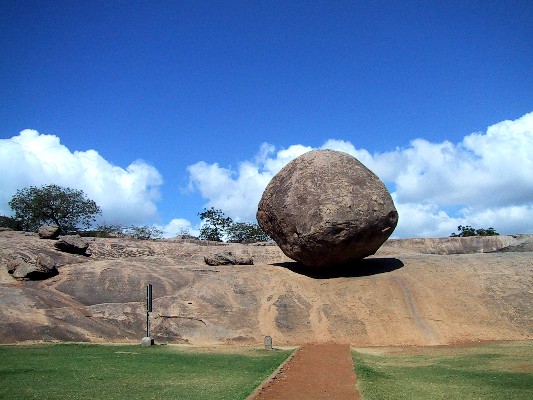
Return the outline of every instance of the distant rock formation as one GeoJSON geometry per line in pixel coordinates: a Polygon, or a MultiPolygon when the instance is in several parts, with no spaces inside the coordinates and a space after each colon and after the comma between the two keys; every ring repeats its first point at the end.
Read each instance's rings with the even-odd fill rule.
{"type": "Polygon", "coordinates": [[[60,228],[57,226],[41,226],[38,230],[38,234],[40,238],[45,239],[57,239],[59,236],[60,232],[60,228]]]}
{"type": "Polygon", "coordinates": [[[395,229],[398,221],[398,215],[389,192],[377,176],[352,156],[345,153],[331,150],[319,150],[306,153],[292,161],[281,170],[271,181],[264,192],[258,208],[257,219],[262,229],[271,236],[287,256],[307,266],[323,268],[361,259],[375,253],[395,229]]]}

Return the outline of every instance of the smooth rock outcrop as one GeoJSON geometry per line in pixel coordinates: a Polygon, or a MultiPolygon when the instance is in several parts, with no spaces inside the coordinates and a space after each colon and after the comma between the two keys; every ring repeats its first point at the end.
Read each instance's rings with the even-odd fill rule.
{"type": "Polygon", "coordinates": [[[287,164],[270,182],[264,192],[258,207],[257,219],[262,229],[271,236],[287,256],[307,266],[320,268],[338,265],[361,259],[375,253],[392,233],[398,223],[398,215],[389,192],[376,175],[356,159],[346,153],[330,150],[319,150],[306,153],[287,164]]]}
{"type": "MultiPolygon", "coordinates": [[[[422,254],[415,249],[411,240],[398,240],[393,248],[388,240],[376,253],[377,258],[367,259],[357,263],[357,268],[312,270],[295,265],[277,246],[260,246],[226,243],[225,247],[168,240],[139,240],[124,238],[98,238],[90,243],[91,258],[55,251],[52,242],[18,232],[0,232],[0,343],[20,344],[27,341],[94,342],[139,344],[146,324],[146,284],[153,284],[154,308],[151,318],[151,335],[158,344],[261,346],[265,335],[271,335],[276,346],[297,346],[305,343],[328,342],[355,343],[360,346],[423,346],[485,341],[533,340],[533,308],[531,302],[533,268],[531,252],[444,256],[422,254]],[[60,276],[38,282],[16,281],[5,271],[5,264],[17,257],[33,262],[39,254],[46,254],[56,261],[60,276]],[[222,251],[253,256],[254,266],[229,266],[209,267],[204,264],[204,256],[222,251]],[[132,258],[130,251],[114,252],[115,244],[127,249],[143,249],[143,255],[132,258]]],[[[506,237],[504,243],[509,244],[528,239],[524,237],[506,237]]],[[[480,238],[482,249],[493,247],[480,238]]],[[[447,238],[456,241],[467,241],[467,238],[447,238]]],[[[477,252],[471,245],[461,247],[477,252]]]]}
{"type": "Polygon", "coordinates": [[[57,239],[59,236],[60,232],[60,228],[57,226],[41,226],[38,230],[38,234],[40,238],[45,239],[57,239]]]}

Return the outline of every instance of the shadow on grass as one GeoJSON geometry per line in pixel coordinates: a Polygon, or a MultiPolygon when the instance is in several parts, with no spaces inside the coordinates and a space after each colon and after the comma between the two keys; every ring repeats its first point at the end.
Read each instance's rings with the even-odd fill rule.
{"type": "Polygon", "coordinates": [[[370,258],[325,269],[316,269],[307,267],[297,262],[293,262],[273,263],[272,265],[281,267],[305,276],[317,279],[328,279],[346,277],[362,277],[375,275],[390,272],[401,268],[405,265],[402,261],[396,258],[370,258]]]}

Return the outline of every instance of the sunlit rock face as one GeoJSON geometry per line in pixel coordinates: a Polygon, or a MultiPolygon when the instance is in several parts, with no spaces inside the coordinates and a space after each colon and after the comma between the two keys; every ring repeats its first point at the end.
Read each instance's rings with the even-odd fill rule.
{"type": "Polygon", "coordinates": [[[398,222],[398,215],[389,192],[377,176],[356,159],[346,153],[330,150],[318,150],[306,153],[287,164],[271,181],[265,190],[258,207],[257,218],[260,225],[274,240],[287,256],[309,267],[325,268],[355,261],[374,254],[393,232],[398,222]]]}

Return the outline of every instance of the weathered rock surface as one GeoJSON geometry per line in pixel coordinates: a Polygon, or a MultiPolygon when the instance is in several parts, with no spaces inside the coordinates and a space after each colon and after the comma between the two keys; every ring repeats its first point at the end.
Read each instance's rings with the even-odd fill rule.
{"type": "Polygon", "coordinates": [[[59,250],[65,252],[75,254],[85,254],[89,246],[89,243],[78,235],[66,235],[60,237],[58,241],[55,243],[55,247],[59,250]]]}
{"type": "Polygon", "coordinates": [[[253,257],[254,265],[207,266],[203,256],[222,250],[215,244],[201,245],[174,240],[96,239],[90,241],[91,257],[60,252],[54,249],[54,242],[12,231],[0,233],[0,265],[19,256],[30,261],[45,253],[57,262],[60,275],[40,281],[16,281],[0,266],[0,343],[39,341],[139,342],[146,332],[146,284],[153,284],[154,307],[151,319],[151,333],[157,343],[262,345],[265,335],[271,336],[277,345],[298,345],[310,342],[335,341],[349,343],[355,346],[440,345],[495,340],[533,340],[533,308],[530,303],[533,286],[533,253],[524,250],[533,243],[533,235],[501,236],[497,238],[462,238],[423,239],[431,254],[423,253],[421,240],[389,240],[379,249],[376,255],[357,262],[357,268],[329,270],[308,270],[286,257],[277,246],[225,244],[224,250],[253,257]],[[453,250],[463,250],[470,254],[446,254],[453,243],[453,250]]]}
{"type": "Polygon", "coordinates": [[[225,265],[253,265],[253,258],[248,255],[242,254],[236,254],[230,251],[220,252],[204,257],[205,263],[212,266],[225,265]]]}
{"type": "Polygon", "coordinates": [[[264,192],[258,208],[257,219],[260,225],[275,241],[287,256],[309,267],[327,267],[359,260],[375,253],[395,229],[398,221],[398,214],[389,193],[378,177],[356,159],[348,154],[331,150],[310,151],[297,158],[284,167],[271,181],[264,192]]]}
{"type": "Polygon", "coordinates": [[[45,239],[57,239],[59,236],[60,230],[58,226],[41,226],[38,230],[38,234],[40,238],[45,239]]]}
{"type": "Polygon", "coordinates": [[[47,255],[43,254],[38,254],[36,258],[29,256],[19,256],[14,259],[10,260],[6,263],[8,272],[17,280],[42,280],[57,275],[58,271],[57,270],[55,261],[47,255]]]}

